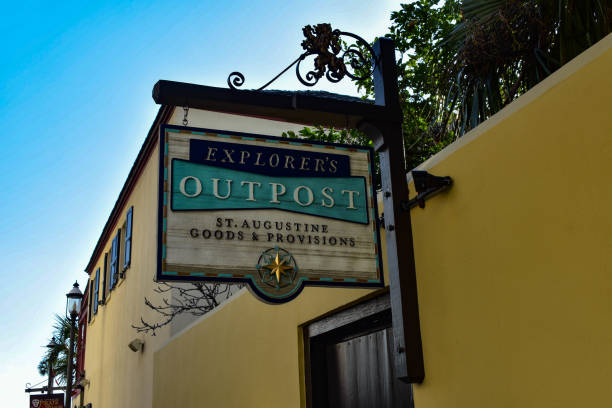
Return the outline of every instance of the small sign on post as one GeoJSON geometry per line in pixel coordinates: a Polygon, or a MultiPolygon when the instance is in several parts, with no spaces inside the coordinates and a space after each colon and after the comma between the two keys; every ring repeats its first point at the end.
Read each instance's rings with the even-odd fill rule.
{"type": "Polygon", "coordinates": [[[64,408],[64,394],[41,394],[39,395],[30,395],[30,408],[64,408]]]}
{"type": "Polygon", "coordinates": [[[158,260],[157,281],[204,281],[245,282],[260,299],[274,303],[283,303],[296,297],[306,285],[365,287],[383,287],[383,276],[375,194],[373,186],[373,150],[366,147],[334,144],[216,130],[189,128],[166,125],[160,127],[158,260]]]}

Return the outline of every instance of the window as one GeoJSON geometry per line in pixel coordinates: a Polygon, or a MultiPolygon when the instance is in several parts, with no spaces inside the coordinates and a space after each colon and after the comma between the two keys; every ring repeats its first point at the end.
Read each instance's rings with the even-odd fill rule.
{"type": "Polygon", "coordinates": [[[133,212],[133,206],[131,206],[127,213],[125,226],[124,231],[125,229],[124,255],[123,264],[123,272],[130,267],[131,260],[132,244],[132,234],[133,212]]]}
{"type": "MultiPolygon", "coordinates": [[[[116,279],[118,284],[119,280],[124,278],[124,270],[123,266],[124,262],[124,255],[125,253],[124,248],[122,242],[122,237],[124,242],[124,237],[120,236],[118,240],[118,247],[122,249],[118,252],[117,269],[118,274],[116,279]]],[[[123,235],[125,235],[126,228],[126,224],[125,221],[123,225],[122,225],[120,230],[123,231],[123,235]]]]}
{"type": "Polygon", "coordinates": [[[92,282],[90,279],[87,284],[86,291],[85,289],[86,295],[88,292],[88,322],[91,322],[92,312],[93,291],[93,287],[92,282]]]}
{"type": "Polygon", "coordinates": [[[109,266],[108,261],[108,252],[104,254],[103,274],[102,293],[102,298],[100,302],[101,305],[104,305],[106,301],[107,289],[107,278],[109,266]]]}
{"type": "Polygon", "coordinates": [[[98,308],[99,289],[100,269],[99,267],[96,271],[94,285],[94,289],[93,310],[93,315],[97,314],[98,308]]]}
{"type": "Polygon", "coordinates": [[[118,229],[117,234],[112,241],[111,249],[110,272],[110,285],[109,290],[113,290],[117,283],[119,276],[118,277],[119,269],[120,251],[121,229],[118,229]]]}

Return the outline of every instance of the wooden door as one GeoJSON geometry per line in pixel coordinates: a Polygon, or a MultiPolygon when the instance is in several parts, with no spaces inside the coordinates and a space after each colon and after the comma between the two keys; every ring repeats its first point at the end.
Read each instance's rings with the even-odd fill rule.
{"type": "Polygon", "coordinates": [[[413,408],[411,386],[396,379],[393,363],[391,359],[393,344],[391,325],[391,313],[388,301],[388,293],[357,305],[309,325],[305,331],[305,343],[307,351],[307,370],[308,406],[315,408],[331,407],[336,408],[413,408]]]}

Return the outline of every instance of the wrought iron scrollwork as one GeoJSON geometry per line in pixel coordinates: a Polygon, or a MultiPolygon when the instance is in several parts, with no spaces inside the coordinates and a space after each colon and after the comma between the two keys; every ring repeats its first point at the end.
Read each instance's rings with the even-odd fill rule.
{"type": "Polygon", "coordinates": [[[227,80],[228,86],[233,89],[237,89],[236,88],[241,86],[244,84],[245,78],[243,74],[239,72],[235,71],[235,72],[230,73],[227,80]]]}
{"type": "MultiPolygon", "coordinates": [[[[375,58],[375,53],[369,43],[359,36],[355,34],[332,29],[330,24],[318,24],[314,26],[308,25],[303,28],[305,39],[301,45],[305,51],[293,62],[273,78],[257,90],[262,90],[272,83],[294,65],[296,65],[296,76],[303,85],[312,87],[324,76],[329,82],[336,83],[340,81],[346,76],[354,80],[363,80],[371,75],[378,62],[375,58]],[[314,55],[314,69],[309,71],[303,77],[300,71],[301,62],[314,55]],[[342,36],[351,38],[356,41],[350,45],[342,41],[342,36]],[[373,61],[370,67],[370,57],[373,61]]],[[[242,73],[235,71],[228,76],[227,82],[230,89],[237,89],[244,84],[245,78],[242,73]]]]}

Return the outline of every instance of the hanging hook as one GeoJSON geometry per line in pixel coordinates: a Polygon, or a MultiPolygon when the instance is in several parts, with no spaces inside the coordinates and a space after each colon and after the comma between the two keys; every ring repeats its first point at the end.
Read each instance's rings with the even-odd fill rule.
{"type": "Polygon", "coordinates": [[[182,122],[184,127],[188,125],[188,115],[189,107],[187,106],[185,106],[183,107],[184,111],[184,117],[182,122]]]}

